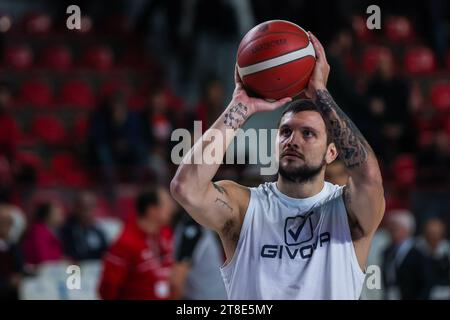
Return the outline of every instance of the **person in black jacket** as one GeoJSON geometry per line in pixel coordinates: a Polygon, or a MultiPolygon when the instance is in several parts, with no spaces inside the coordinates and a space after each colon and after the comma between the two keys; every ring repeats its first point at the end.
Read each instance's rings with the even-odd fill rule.
{"type": "Polygon", "coordinates": [[[423,232],[418,241],[418,249],[429,259],[432,270],[432,287],[430,293],[430,299],[450,299],[450,241],[445,238],[446,232],[446,227],[443,221],[437,216],[426,221],[423,232]]]}
{"type": "Polygon", "coordinates": [[[86,192],[82,192],[76,199],[73,213],[68,219],[62,230],[62,235],[65,254],[76,261],[89,260],[97,260],[101,259],[107,248],[107,240],[102,230],[96,226],[93,216],[93,210],[95,207],[96,200],[93,194],[86,192]]]}
{"type": "Polygon", "coordinates": [[[407,209],[391,213],[387,223],[388,229],[392,239],[392,244],[384,251],[382,270],[385,293],[385,299],[394,300],[398,299],[405,300],[428,299],[431,282],[431,270],[428,261],[422,253],[415,246],[415,242],[413,235],[415,228],[415,221],[413,216],[407,209]]]}

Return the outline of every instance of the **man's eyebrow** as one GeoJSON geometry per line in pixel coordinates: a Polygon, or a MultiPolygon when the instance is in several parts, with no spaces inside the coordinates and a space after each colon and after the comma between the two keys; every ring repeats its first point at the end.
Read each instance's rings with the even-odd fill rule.
{"type": "MultiPolygon", "coordinates": [[[[317,133],[321,130],[318,129],[307,125],[301,125],[297,127],[296,128],[300,130],[304,130],[306,129],[314,132],[317,133]]],[[[285,123],[281,125],[280,124],[279,130],[286,128],[292,129],[292,125],[287,124],[289,123],[285,123]]]]}
{"type": "Polygon", "coordinates": [[[319,132],[319,130],[315,128],[308,126],[302,126],[298,127],[301,129],[305,129],[315,132],[319,132]]]}

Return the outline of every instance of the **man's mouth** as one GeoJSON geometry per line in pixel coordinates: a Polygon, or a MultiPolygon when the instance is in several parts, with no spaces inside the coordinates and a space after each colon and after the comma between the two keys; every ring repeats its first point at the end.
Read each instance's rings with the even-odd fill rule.
{"type": "Polygon", "coordinates": [[[290,157],[294,157],[298,158],[303,159],[303,156],[301,154],[291,151],[287,151],[282,154],[282,158],[285,157],[289,156],[290,157]]]}

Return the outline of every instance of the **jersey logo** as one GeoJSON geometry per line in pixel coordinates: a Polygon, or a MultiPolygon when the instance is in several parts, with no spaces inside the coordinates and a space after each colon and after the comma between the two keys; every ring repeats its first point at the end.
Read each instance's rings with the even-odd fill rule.
{"type": "Polygon", "coordinates": [[[302,215],[298,215],[294,217],[289,217],[285,219],[284,236],[285,244],[289,246],[298,245],[310,241],[313,237],[313,227],[311,219],[311,215],[313,215],[315,211],[312,211],[307,214],[303,216],[302,215]]]}

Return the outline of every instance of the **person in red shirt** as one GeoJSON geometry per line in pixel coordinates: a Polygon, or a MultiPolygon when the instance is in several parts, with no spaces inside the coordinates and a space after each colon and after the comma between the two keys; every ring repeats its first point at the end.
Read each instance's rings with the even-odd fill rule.
{"type": "Polygon", "coordinates": [[[54,262],[64,259],[61,240],[60,240],[58,235],[59,229],[64,222],[63,208],[55,202],[42,202],[36,209],[34,216],[34,221],[30,226],[26,233],[23,245],[23,249],[25,257],[25,262],[31,265],[37,265],[46,262],[54,262]]]}
{"type": "Polygon", "coordinates": [[[33,222],[26,233],[23,244],[23,248],[26,262],[31,265],[38,265],[45,262],[55,262],[63,259],[63,247],[58,235],[59,229],[64,222],[63,208],[59,204],[51,202],[43,202],[36,209],[33,222]]]}
{"type": "Polygon", "coordinates": [[[172,298],[170,280],[173,257],[172,230],[168,225],[172,217],[174,209],[173,202],[168,192],[162,188],[157,188],[152,190],[146,191],[139,195],[136,201],[137,217],[127,223],[118,239],[111,247],[103,259],[103,271],[99,286],[99,294],[102,299],[113,300],[163,300],[172,298]]]}

